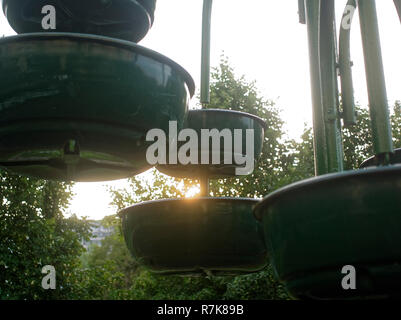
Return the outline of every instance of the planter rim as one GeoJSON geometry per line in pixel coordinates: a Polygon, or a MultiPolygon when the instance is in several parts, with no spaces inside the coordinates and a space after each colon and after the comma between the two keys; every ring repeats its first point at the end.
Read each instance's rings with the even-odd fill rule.
{"type": "Polygon", "coordinates": [[[96,35],[76,33],[70,33],[47,32],[43,33],[32,33],[10,36],[0,39],[0,46],[5,44],[29,41],[59,40],[66,40],[88,42],[93,42],[111,46],[119,47],[154,59],[158,61],[169,65],[180,72],[184,78],[189,90],[191,98],[192,98],[195,92],[195,82],[189,73],[181,66],[169,58],[157,52],[137,44],[129,41],[96,35]]]}
{"type": "Polygon", "coordinates": [[[177,198],[165,199],[155,200],[138,203],[126,208],[122,209],[117,215],[120,217],[124,216],[122,215],[127,215],[131,213],[130,211],[134,209],[139,208],[143,206],[147,206],[152,204],[161,204],[175,202],[177,203],[185,201],[212,201],[235,202],[247,202],[256,204],[261,200],[259,199],[245,198],[223,197],[200,197],[198,198],[177,198]]]}
{"type": "Polygon", "coordinates": [[[257,220],[262,220],[263,212],[265,208],[284,195],[308,188],[315,187],[318,185],[323,185],[327,183],[331,183],[349,179],[350,178],[368,178],[372,176],[381,175],[391,176],[393,177],[401,173],[401,165],[390,165],[390,166],[374,168],[370,167],[370,168],[361,169],[337,173],[333,173],[311,178],[294,183],[277,190],[263,198],[254,208],[254,215],[257,220]]]}
{"type": "Polygon", "coordinates": [[[212,108],[214,109],[195,109],[189,110],[189,113],[225,113],[228,115],[247,117],[251,118],[255,120],[261,124],[265,130],[267,129],[267,125],[265,121],[261,118],[255,115],[245,112],[233,110],[212,108]]]}

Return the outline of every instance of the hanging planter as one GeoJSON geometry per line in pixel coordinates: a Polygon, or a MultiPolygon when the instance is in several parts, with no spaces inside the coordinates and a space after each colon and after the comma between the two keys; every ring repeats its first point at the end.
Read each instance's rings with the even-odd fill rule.
{"type": "Polygon", "coordinates": [[[253,217],[252,210],[257,201],[252,199],[212,198],[198,198],[196,199],[175,199],[145,202],[125,209],[120,212],[125,240],[131,253],[136,260],[147,267],[153,272],[167,274],[238,274],[258,271],[266,265],[267,255],[259,223],[253,217]]]}
{"type": "Polygon", "coordinates": [[[399,295],[401,288],[401,200],[399,196],[401,189],[401,166],[393,166],[326,175],[290,185],[267,196],[255,209],[255,214],[263,225],[266,243],[274,267],[279,277],[294,297],[323,298],[387,297],[399,295]],[[346,275],[342,273],[342,268],[348,264],[356,268],[356,290],[343,290],[342,281],[346,275]]]}
{"type": "Polygon", "coordinates": [[[12,28],[18,33],[45,32],[53,31],[58,32],[69,32],[93,34],[107,36],[137,42],[141,40],[149,31],[153,23],[156,0],[87,0],[83,1],[71,0],[3,0],[3,10],[12,28]],[[49,5],[54,6],[56,14],[56,26],[54,30],[43,28],[42,22],[47,13],[43,13],[42,9],[49,5]]]}
{"type": "MultiPolygon", "coordinates": [[[[160,165],[156,168],[161,172],[171,176],[182,178],[197,178],[201,177],[216,178],[232,177],[237,175],[235,169],[246,168],[246,163],[238,164],[238,159],[242,159],[245,157],[251,157],[253,162],[252,171],[262,151],[264,132],[266,129],[266,123],[260,118],[251,114],[236,111],[220,109],[202,109],[200,110],[190,110],[184,127],[195,131],[198,138],[197,142],[198,146],[197,154],[198,154],[197,164],[176,164],[160,165]],[[213,164],[212,153],[213,155],[213,138],[208,141],[209,148],[202,148],[202,130],[217,130],[219,135],[225,131],[229,131],[228,137],[230,145],[230,151],[225,150],[225,143],[223,139],[218,140],[220,144],[219,155],[219,164],[213,164]],[[202,164],[202,153],[208,152],[209,156],[208,164],[202,164]],[[252,131],[252,141],[247,141],[247,130],[252,131]],[[231,160],[231,164],[225,163],[225,155],[228,155],[231,160]],[[249,143],[253,143],[252,147],[253,153],[251,154],[247,153],[250,149],[249,143]],[[239,131],[240,133],[235,139],[235,131],[239,131]],[[236,149],[241,146],[240,150],[236,149]]],[[[178,142],[177,150],[187,142],[178,142]]],[[[252,172],[242,173],[244,176],[252,172]]]]}
{"type": "Polygon", "coordinates": [[[173,61],[157,53],[132,43],[96,36],[72,34],[43,33],[22,35],[0,39],[0,165],[18,172],[42,178],[84,181],[97,181],[124,178],[143,171],[151,167],[146,160],[146,150],[149,144],[145,138],[148,131],[154,128],[168,130],[169,121],[176,121],[180,129],[184,122],[190,97],[194,94],[194,83],[189,74],[173,61]]]}

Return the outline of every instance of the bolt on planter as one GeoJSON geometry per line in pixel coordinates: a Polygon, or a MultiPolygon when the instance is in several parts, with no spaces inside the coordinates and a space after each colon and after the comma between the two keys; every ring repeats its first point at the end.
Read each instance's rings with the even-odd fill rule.
{"type": "Polygon", "coordinates": [[[215,198],[198,198],[196,199],[175,199],[145,202],[125,209],[120,212],[125,240],[131,253],[136,260],[156,273],[189,275],[200,274],[236,274],[247,273],[261,270],[267,264],[267,254],[263,239],[261,227],[252,214],[253,206],[259,201],[252,199],[215,198]]]}
{"type": "Polygon", "coordinates": [[[105,36],[137,42],[141,40],[149,31],[153,23],[156,0],[87,0],[83,1],[71,0],[3,0],[3,10],[12,28],[18,33],[45,32],[53,31],[56,32],[68,32],[93,34],[105,36]],[[56,13],[56,30],[43,30],[42,21],[47,14],[42,13],[42,8],[48,5],[54,6],[56,13]]]}
{"type": "Polygon", "coordinates": [[[41,33],[2,38],[0,42],[0,165],[14,171],[39,177],[58,180],[97,181],[124,178],[141,172],[151,167],[146,160],[146,151],[148,144],[145,140],[147,131],[154,128],[168,129],[169,121],[177,121],[179,128],[183,126],[190,98],[194,93],[194,82],[185,70],[169,59],[155,52],[132,43],[98,36],[55,33],[41,33]]]}
{"type": "Polygon", "coordinates": [[[341,298],[392,297],[399,296],[401,288],[401,199],[399,195],[401,191],[401,166],[391,166],[325,175],[290,185],[267,196],[255,209],[255,214],[263,225],[266,243],[272,263],[279,277],[285,284],[293,296],[300,298],[315,298],[326,299],[341,298]],[[342,268],[347,265],[356,267],[356,290],[344,290],[341,285],[343,277],[342,268]]]}

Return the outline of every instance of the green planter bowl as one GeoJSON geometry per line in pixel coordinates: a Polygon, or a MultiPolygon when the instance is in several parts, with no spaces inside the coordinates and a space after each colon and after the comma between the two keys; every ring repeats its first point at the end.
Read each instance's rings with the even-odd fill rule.
{"type": "MultiPolygon", "coordinates": [[[[380,162],[380,156],[374,156],[366,160],[361,164],[360,168],[366,168],[370,167],[379,166],[380,162]]],[[[395,149],[393,154],[390,155],[390,164],[401,164],[401,149],[395,149]]]]}
{"type": "Polygon", "coordinates": [[[255,209],[255,216],[262,221],[267,247],[274,267],[278,276],[285,284],[293,296],[300,298],[334,299],[339,298],[374,298],[398,296],[401,292],[401,199],[399,195],[401,190],[401,166],[386,167],[331,174],[307,180],[290,185],[267,196],[255,209]],[[343,290],[342,281],[346,274],[342,274],[342,267],[352,265],[356,270],[356,290],[343,290]]]}
{"type": "Polygon", "coordinates": [[[198,198],[196,199],[176,199],[146,202],[125,209],[120,212],[125,240],[130,251],[135,259],[155,273],[188,275],[207,274],[217,274],[221,275],[249,273],[263,269],[266,265],[267,255],[260,226],[252,214],[252,208],[258,201],[251,199],[213,198],[198,198]]]}
{"type": "Polygon", "coordinates": [[[144,7],[150,15],[152,23],[153,23],[154,19],[154,13],[156,8],[156,4],[157,0],[135,0],[144,7]]]}
{"type": "Polygon", "coordinates": [[[146,133],[153,128],[168,130],[169,121],[176,121],[181,128],[186,117],[189,100],[194,93],[194,82],[185,70],[169,59],[155,52],[130,42],[91,35],[43,33],[8,37],[0,40],[0,165],[20,173],[46,179],[85,181],[100,181],[124,178],[141,172],[151,167],[146,160],[146,149],[150,143],[146,142],[146,133]]]}
{"type": "Polygon", "coordinates": [[[58,32],[68,32],[94,34],[99,35],[137,42],[141,40],[149,31],[153,23],[156,0],[49,0],[3,0],[2,3],[3,10],[12,28],[18,33],[45,32],[53,31],[58,32]],[[42,21],[46,14],[42,14],[42,8],[47,5],[52,5],[56,10],[56,30],[43,30],[42,21]]]}
{"type": "MultiPolygon", "coordinates": [[[[249,129],[254,130],[254,156],[255,164],[261,153],[262,149],[266,124],[262,119],[254,115],[247,113],[222,109],[202,109],[200,110],[190,110],[185,124],[185,128],[193,129],[197,134],[199,142],[198,156],[198,164],[190,164],[184,165],[180,164],[174,165],[170,164],[156,166],[159,171],[170,176],[181,178],[196,178],[200,177],[219,178],[224,178],[236,176],[236,169],[244,165],[237,164],[234,158],[234,152],[232,154],[232,164],[224,164],[224,144],[222,138],[220,144],[220,164],[212,164],[212,160],[211,156],[212,150],[212,142],[210,139],[209,150],[210,157],[209,164],[201,164],[201,155],[202,151],[201,144],[201,129],[218,129],[220,132],[225,129],[229,129],[233,138],[234,136],[234,130],[238,129],[242,130],[242,142],[243,151],[240,155],[245,154],[246,138],[245,132],[249,129]]],[[[232,150],[234,151],[234,140],[232,140],[232,150]]],[[[180,141],[178,148],[185,143],[180,141]]]]}

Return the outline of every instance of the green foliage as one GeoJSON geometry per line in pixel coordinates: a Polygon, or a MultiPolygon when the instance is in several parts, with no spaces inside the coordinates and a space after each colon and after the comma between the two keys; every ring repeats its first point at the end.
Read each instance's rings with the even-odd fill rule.
{"type": "Polygon", "coordinates": [[[130,291],[133,299],[148,299],[159,300],[163,299],[172,300],[178,300],[189,299],[194,300],[219,299],[224,291],[225,286],[222,282],[222,279],[214,279],[207,277],[191,277],[165,276],[155,275],[145,270],[144,270],[138,274],[130,291]]]}
{"type": "Polygon", "coordinates": [[[96,269],[100,270],[103,266],[107,265],[106,271],[112,268],[118,274],[123,275],[123,279],[124,287],[128,287],[132,285],[132,280],[136,273],[139,266],[132,258],[126,246],[120,228],[120,220],[114,216],[108,216],[101,223],[106,227],[112,228],[114,231],[111,235],[102,240],[101,246],[95,245],[89,248],[89,251],[87,252],[81,257],[85,262],[83,266],[91,270],[96,269]],[[108,264],[113,261],[113,266],[108,264]]]}
{"type": "Polygon", "coordinates": [[[105,262],[100,266],[91,266],[91,267],[78,270],[73,274],[72,291],[72,295],[73,299],[82,300],[121,300],[129,298],[126,287],[125,275],[119,271],[115,262],[110,260],[105,262]]]}
{"type": "Polygon", "coordinates": [[[347,170],[357,169],[362,162],[368,158],[373,155],[373,147],[372,143],[373,139],[371,134],[369,110],[358,107],[356,108],[357,114],[357,119],[358,123],[356,126],[352,126],[343,130],[343,137],[344,159],[344,169],[347,170]]]}
{"type": "Polygon", "coordinates": [[[70,185],[62,183],[49,182],[18,176],[1,170],[0,175],[0,299],[61,299],[70,297],[74,271],[79,267],[79,255],[84,251],[80,241],[89,235],[88,227],[85,221],[72,217],[67,219],[63,217],[62,212],[68,204],[71,194],[70,185]],[[40,284],[44,275],[41,271],[44,265],[51,265],[55,267],[57,275],[57,290],[44,290],[40,284]]]}
{"type": "MultiPolygon", "coordinates": [[[[372,143],[373,139],[371,131],[371,125],[368,108],[363,108],[356,105],[357,119],[357,125],[343,128],[342,133],[344,156],[344,170],[351,170],[358,169],[362,162],[374,155],[373,147],[372,143]]],[[[291,165],[286,168],[286,172],[290,179],[285,179],[285,185],[289,180],[296,181],[301,180],[314,175],[314,168],[313,137],[311,128],[306,126],[300,142],[290,140],[288,148],[292,151],[289,156],[290,161],[288,161],[291,165]]],[[[401,148],[401,102],[397,100],[391,111],[390,119],[392,128],[393,142],[395,148],[401,148]]]]}
{"type": "MultiPolygon", "coordinates": [[[[371,124],[369,114],[369,110],[366,108],[356,107],[358,125],[343,129],[344,162],[345,170],[357,169],[364,160],[374,155],[373,145],[372,143],[373,139],[370,126],[371,124]]],[[[393,141],[395,148],[401,148],[401,105],[400,101],[397,101],[392,108],[390,119],[392,127],[393,141]]]]}
{"type": "Polygon", "coordinates": [[[280,111],[275,105],[273,101],[264,99],[257,90],[255,82],[247,82],[244,76],[237,78],[227,59],[222,57],[219,67],[214,69],[212,73],[211,94],[211,104],[207,107],[219,109],[226,109],[240,111],[250,113],[258,116],[264,120],[267,125],[261,157],[252,175],[235,178],[218,180],[211,183],[211,194],[215,196],[254,197],[262,197],[283,185],[283,179],[286,175],[285,169],[290,165],[287,155],[289,151],[286,144],[284,143],[285,133],[283,129],[283,122],[280,116],[280,111]],[[258,188],[253,187],[257,184],[258,188]]]}
{"type": "Polygon", "coordinates": [[[169,198],[183,198],[189,189],[196,185],[196,181],[188,179],[178,179],[172,178],[160,173],[155,169],[153,169],[146,174],[151,174],[152,179],[144,179],[140,176],[134,177],[129,179],[129,187],[124,189],[109,189],[113,199],[112,203],[119,211],[126,207],[138,203],[153,200],[157,200],[169,198]]]}
{"type": "Polygon", "coordinates": [[[269,299],[286,300],[290,299],[283,285],[279,284],[277,281],[271,266],[268,266],[266,269],[258,273],[235,277],[234,280],[228,283],[227,290],[224,295],[224,298],[230,300],[267,300],[269,299]]]}
{"type": "Polygon", "coordinates": [[[394,147],[397,148],[401,148],[401,101],[396,101],[394,106],[393,108],[393,112],[390,119],[391,120],[393,139],[394,147]]]}

